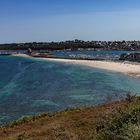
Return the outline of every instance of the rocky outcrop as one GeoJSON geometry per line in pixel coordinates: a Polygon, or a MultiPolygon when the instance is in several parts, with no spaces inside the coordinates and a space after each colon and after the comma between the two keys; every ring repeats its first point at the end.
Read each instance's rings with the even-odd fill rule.
{"type": "Polygon", "coordinates": [[[140,53],[125,53],[120,56],[120,60],[131,61],[135,61],[140,62],[140,53]]]}

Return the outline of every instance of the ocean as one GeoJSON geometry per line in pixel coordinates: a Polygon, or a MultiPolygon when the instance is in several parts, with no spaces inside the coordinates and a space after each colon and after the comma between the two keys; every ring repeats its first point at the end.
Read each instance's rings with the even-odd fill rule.
{"type": "Polygon", "coordinates": [[[140,79],[136,78],[126,75],[109,71],[77,65],[72,64],[68,64],[60,62],[49,61],[37,58],[29,58],[9,56],[0,56],[0,124],[4,124],[20,118],[24,116],[33,115],[45,112],[49,112],[58,111],[68,108],[83,106],[95,105],[108,102],[114,100],[123,99],[128,92],[134,95],[140,95],[140,79]]]}

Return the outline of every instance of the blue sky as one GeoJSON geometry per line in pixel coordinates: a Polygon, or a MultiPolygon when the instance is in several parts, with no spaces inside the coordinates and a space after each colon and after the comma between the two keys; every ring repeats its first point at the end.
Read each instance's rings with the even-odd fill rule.
{"type": "Polygon", "coordinates": [[[140,0],[0,0],[0,43],[15,42],[21,42],[44,41],[57,41],[77,39],[88,40],[140,40],[140,0]]]}

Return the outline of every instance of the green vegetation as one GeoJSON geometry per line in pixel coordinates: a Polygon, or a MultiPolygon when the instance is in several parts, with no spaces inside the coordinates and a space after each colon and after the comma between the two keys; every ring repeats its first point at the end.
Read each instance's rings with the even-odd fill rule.
{"type": "Polygon", "coordinates": [[[4,44],[0,44],[0,50],[28,50],[26,49],[30,48],[34,50],[63,50],[67,49],[76,50],[80,48],[84,49],[91,48],[95,50],[101,49],[106,50],[140,50],[140,41],[86,41],[80,40],[74,39],[76,40],[61,42],[38,42],[24,43],[20,43],[4,44]]]}
{"type": "Polygon", "coordinates": [[[73,109],[67,109],[63,111],[59,112],[51,113],[46,113],[36,116],[26,117],[20,120],[15,121],[11,124],[4,126],[0,128],[0,140],[46,140],[44,139],[51,140],[140,140],[140,98],[128,96],[126,100],[114,102],[109,104],[101,105],[93,107],[84,107],[73,109]]]}
{"type": "Polygon", "coordinates": [[[130,103],[127,108],[122,109],[118,111],[110,121],[106,124],[104,129],[98,134],[97,139],[100,140],[140,140],[140,101],[136,101],[131,103],[130,103]]]}

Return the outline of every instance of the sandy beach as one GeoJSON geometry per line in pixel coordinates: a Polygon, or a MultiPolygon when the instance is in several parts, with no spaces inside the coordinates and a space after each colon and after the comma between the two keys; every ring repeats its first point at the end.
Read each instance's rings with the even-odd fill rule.
{"type": "Polygon", "coordinates": [[[108,70],[122,73],[127,74],[134,76],[140,77],[140,64],[132,62],[121,62],[107,61],[87,60],[76,60],[60,59],[46,58],[42,58],[50,61],[56,61],[65,63],[76,64],[92,67],[97,68],[104,69],[108,70]]]}
{"type": "MultiPolygon", "coordinates": [[[[139,63],[131,62],[119,62],[109,61],[105,61],[89,60],[79,60],[63,59],[47,58],[39,58],[42,59],[50,61],[55,61],[69,64],[80,65],[96,68],[98,68],[108,70],[122,73],[127,74],[138,77],[140,77],[140,65],[139,63]]],[[[23,54],[14,54],[16,55],[12,55],[15,56],[26,57],[30,57],[29,55],[23,54]]]]}
{"type": "Polygon", "coordinates": [[[17,54],[12,54],[12,56],[16,56],[23,57],[32,57],[26,54],[19,53],[17,54]]]}

